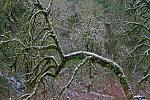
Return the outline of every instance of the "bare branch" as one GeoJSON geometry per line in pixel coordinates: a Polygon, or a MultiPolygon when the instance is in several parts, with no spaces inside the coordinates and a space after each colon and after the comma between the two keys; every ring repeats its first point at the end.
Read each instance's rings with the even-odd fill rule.
{"type": "Polygon", "coordinates": [[[87,56],[86,58],[82,60],[82,61],[75,69],[73,73],[73,75],[67,84],[67,85],[62,88],[58,95],[58,98],[60,98],[60,97],[66,89],[68,89],[73,80],[74,80],[75,76],[77,73],[80,67],[84,65],[86,62],[87,64],[87,61],[92,57],[87,56]]]}
{"type": "Polygon", "coordinates": [[[138,45],[128,54],[128,56],[131,55],[139,49],[143,47],[147,47],[150,48],[150,45],[145,43],[142,43],[138,45]]]}
{"type": "Polygon", "coordinates": [[[140,84],[144,81],[148,80],[148,79],[150,76],[150,74],[148,74],[145,76],[140,80],[137,82],[140,84]]]}

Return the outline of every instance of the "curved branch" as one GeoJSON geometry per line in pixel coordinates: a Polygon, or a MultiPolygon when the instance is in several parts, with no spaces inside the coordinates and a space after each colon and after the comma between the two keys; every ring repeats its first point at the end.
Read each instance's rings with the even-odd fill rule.
{"type": "Polygon", "coordinates": [[[29,44],[31,42],[33,38],[31,30],[32,28],[32,24],[34,23],[33,19],[39,14],[41,13],[44,14],[46,13],[45,10],[38,10],[37,12],[32,15],[32,18],[31,16],[29,23],[30,21],[29,26],[29,34],[30,38],[29,36],[30,39],[29,44]]]}
{"type": "Polygon", "coordinates": [[[52,34],[50,34],[54,41],[57,47],[57,49],[61,59],[62,61],[64,58],[64,54],[59,44],[59,42],[54,32],[54,31],[53,29],[50,33],[52,34]]]}
{"type": "Polygon", "coordinates": [[[129,84],[127,80],[125,75],[124,74],[122,69],[117,63],[112,61],[112,60],[105,58],[94,53],[83,51],[80,51],[72,53],[65,55],[65,56],[64,60],[61,62],[56,71],[55,75],[57,76],[61,70],[65,65],[65,63],[71,60],[76,59],[82,59],[88,56],[91,56],[90,60],[91,60],[96,63],[100,64],[101,66],[109,69],[114,72],[114,73],[121,84],[128,99],[131,100],[133,98],[133,94],[129,86],[129,84]]]}
{"type": "Polygon", "coordinates": [[[51,65],[51,69],[53,67],[55,70],[57,68],[58,64],[54,57],[52,56],[48,56],[44,58],[33,68],[33,73],[36,72],[34,73],[38,72],[39,67],[45,60],[49,62],[52,61],[53,61],[56,67],[56,68],[52,66],[51,65]]]}
{"type": "Polygon", "coordinates": [[[37,1],[36,5],[40,11],[41,10],[45,11],[45,13],[43,13],[45,18],[46,24],[47,22],[48,28],[51,30],[49,31],[51,34],[52,39],[53,38],[56,45],[57,46],[60,57],[63,61],[64,58],[64,54],[60,46],[57,38],[55,34],[55,32],[52,26],[52,22],[51,24],[50,21],[48,17],[48,16],[50,12],[53,0],[50,2],[49,1],[49,5],[46,11],[45,10],[45,9],[42,4],[41,4],[39,0],[35,0],[37,1]]]}
{"type": "Polygon", "coordinates": [[[42,75],[41,76],[40,78],[39,76],[39,80],[37,80],[36,84],[32,92],[33,93],[26,94],[22,96],[20,97],[22,98],[26,98],[22,100],[28,100],[32,98],[36,93],[40,84],[44,77],[45,78],[47,76],[52,76],[50,77],[54,76],[49,72],[47,72],[42,75]]]}
{"type": "Polygon", "coordinates": [[[31,41],[27,44],[27,46],[31,45],[31,44],[37,40],[38,40],[38,39],[42,32],[47,31],[45,30],[50,30],[50,29],[46,27],[44,28],[39,32],[38,33],[36,37],[31,41]]]}

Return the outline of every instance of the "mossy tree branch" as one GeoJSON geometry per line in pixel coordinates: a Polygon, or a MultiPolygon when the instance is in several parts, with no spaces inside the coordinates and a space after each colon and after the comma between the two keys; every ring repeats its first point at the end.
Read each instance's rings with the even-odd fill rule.
{"type": "MultiPolygon", "coordinates": [[[[107,59],[94,53],[83,51],[79,51],[71,53],[65,55],[62,50],[62,49],[59,44],[58,37],[57,39],[56,34],[52,26],[52,24],[48,18],[50,12],[49,8],[47,8],[48,10],[41,4],[39,0],[36,0],[36,2],[35,4],[38,9],[44,13],[43,15],[45,16],[45,20],[47,24],[49,30],[47,31],[51,33],[51,39],[52,37],[54,41],[54,45],[42,46],[31,46],[28,48],[39,49],[37,50],[50,49],[56,49],[58,52],[61,59],[61,62],[58,64],[56,64],[57,68],[54,74],[49,73],[49,71],[52,67],[50,66],[46,67],[43,71],[39,72],[35,78],[36,82],[36,84],[33,91],[29,97],[31,97],[36,92],[37,88],[44,77],[48,75],[55,78],[65,66],[66,63],[71,60],[75,59],[79,59],[81,60],[86,58],[90,56],[90,59],[92,62],[100,64],[101,66],[107,68],[113,72],[114,73],[121,84],[123,88],[125,93],[128,100],[132,100],[133,98],[133,94],[130,87],[127,79],[121,67],[115,62],[109,59],[107,59]]],[[[69,85],[72,81],[72,78],[69,83],[68,83],[69,85]]],[[[38,66],[41,65],[40,62],[38,66]]],[[[75,70],[75,74],[76,72],[78,70],[75,70]]],[[[55,61],[57,60],[52,59],[55,61]]],[[[35,16],[34,14],[33,18],[35,16]]],[[[36,13],[39,14],[41,13],[36,13]]]]}

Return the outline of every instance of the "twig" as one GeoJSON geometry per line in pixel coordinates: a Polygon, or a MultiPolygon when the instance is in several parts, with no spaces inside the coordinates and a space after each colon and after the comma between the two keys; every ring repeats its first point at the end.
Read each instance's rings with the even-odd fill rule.
{"type": "Polygon", "coordinates": [[[137,82],[140,84],[144,81],[146,81],[150,76],[150,74],[148,74],[145,76],[140,80],[137,82]]]}
{"type": "Polygon", "coordinates": [[[150,31],[150,30],[147,26],[140,23],[134,22],[132,22],[124,21],[128,24],[132,24],[142,27],[148,31],[149,33],[150,31]]]}

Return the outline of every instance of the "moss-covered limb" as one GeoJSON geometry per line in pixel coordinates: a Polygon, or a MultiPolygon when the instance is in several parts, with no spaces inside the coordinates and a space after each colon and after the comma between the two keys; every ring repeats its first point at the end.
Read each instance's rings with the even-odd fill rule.
{"type": "Polygon", "coordinates": [[[33,14],[30,20],[30,24],[33,23],[33,20],[37,15],[43,13],[41,14],[45,13],[45,10],[39,10],[33,14]]]}
{"type": "Polygon", "coordinates": [[[39,69],[39,66],[47,59],[43,58],[42,60],[38,62],[38,63],[33,69],[32,75],[34,72],[35,74],[38,73],[39,69]]]}
{"type": "Polygon", "coordinates": [[[37,34],[35,38],[26,45],[28,46],[32,44],[32,43],[39,39],[39,37],[44,31],[49,30],[51,30],[47,27],[46,27],[42,29],[37,33],[37,34]]]}
{"type": "Polygon", "coordinates": [[[41,0],[34,0],[34,4],[36,8],[37,6],[37,8],[42,10],[46,10],[46,7],[39,1],[41,0]]]}
{"type": "MultiPolygon", "coordinates": [[[[42,75],[46,72],[50,70],[52,68],[57,66],[54,65],[50,65],[48,66],[39,72],[32,81],[36,81],[40,75],[42,75]]],[[[55,77],[55,75],[52,75],[50,76],[55,77]]]]}
{"type": "Polygon", "coordinates": [[[28,48],[27,49],[31,48],[31,49],[44,50],[48,50],[52,49],[58,51],[58,49],[56,45],[52,44],[51,44],[47,46],[31,46],[28,48]]]}
{"type": "Polygon", "coordinates": [[[16,42],[20,44],[22,45],[20,46],[26,47],[24,43],[23,45],[23,43],[20,39],[14,38],[16,39],[13,39],[5,41],[1,41],[0,44],[0,49],[5,45],[9,43],[13,43],[16,42]]]}
{"type": "MultiPolygon", "coordinates": [[[[53,67],[57,67],[53,65],[50,65],[48,66],[41,71],[36,75],[34,79],[30,79],[29,82],[30,85],[32,86],[36,85],[37,81],[39,80],[41,76],[48,72],[49,72],[49,70],[53,67]]],[[[48,76],[55,78],[56,76],[54,74],[50,73],[49,74],[48,76]]]]}
{"type": "MultiPolygon", "coordinates": [[[[27,81],[31,84],[35,84],[37,79],[40,78],[38,77],[44,74],[44,73],[48,71],[52,68],[56,70],[56,69],[58,65],[58,64],[54,57],[53,56],[49,56],[44,58],[40,61],[39,62],[33,69],[32,75],[33,74],[35,74],[35,78],[34,79],[30,79],[27,81]],[[39,73],[39,66],[45,61],[46,61],[42,67],[42,69],[39,73]],[[46,65],[52,61],[55,65],[50,65],[45,68],[46,65]]],[[[55,77],[55,75],[51,75],[51,77],[55,77]]]]}
{"type": "Polygon", "coordinates": [[[36,93],[41,82],[42,82],[43,78],[45,78],[47,76],[53,77],[54,75],[49,72],[45,72],[44,74],[40,76],[36,82],[36,85],[35,85],[33,90],[32,93],[26,94],[28,95],[23,95],[22,98],[26,98],[22,100],[28,100],[32,98],[36,93]],[[24,97],[25,96],[27,97],[24,97]]]}
{"type": "Polygon", "coordinates": [[[111,60],[98,55],[94,53],[83,51],[79,51],[65,55],[65,59],[68,61],[74,59],[82,59],[86,57],[87,56],[92,56],[91,60],[95,61],[96,62],[101,63],[102,66],[106,66],[105,65],[109,63],[107,62],[113,62],[111,60]]]}
{"type": "MultiPolygon", "coordinates": [[[[64,54],[60,46],[59,43],[57,36],[57,37],[55,32],[52,26],[52,23],[51,24],[49,18],[48,17],[49,16],[49,13],[48,12],[45,14],[45,20],[46,20],[46,22],[48,24],[48,27],[49,27],[50,31],[49,31],[51,35],[50,35],[53,39],[58,49],[58,53],[59,53],[61,59],[64,59],[64,54]]],[[[50,5],[52,5],[51,3],[50,5]]],[[[52,2],[51,2],[52,3],[52,2]]],[[[48,8],[47,8],[48,9],[48,8]]]]}
{"type": "Polygon", "coordinates": [[[38,14],[44,14],[45,12],[45,10],[39,10],[33,14],[30,19],[29,24],[29,30],[28,28],[29,33],[28,31],[29,36],[30,40],[29,38],[29,43],[33,43],[30,41],[33,41],[33,38],[31,30],[32,30],[32,26],[35,21],[34,19],[35,19],[38,14]]]}
{"type": "Polygon", "coordinates": [[[45,32],[41,39],[40,43],[42,44],[40,45],[43,45],[45,41],[44,41],[50,34],[47,32],[45,32]]]}
{"type": "MultiPolygon", "coordinates": [[[[47,11],[43,4],[38,0],[36,0],[34,3],[35,7],[39,10],[37,11],[31,16],[29,26],[29,35],[30,37],[29,44],[33,43],[30,41],[33,41],[32,31],[31,33],[32,26],[34,22],[37,15],[42,14],[45,16],[47,15],[47,11]]],[[[50,30],[51,30],[51,29],[50,28],[50,30]]]]}
{"type": "Polygon", "coordinates": [[[72,53],[65,55],[65,57],[63,61],[62,61],[58,67],[56,72],[55,75],[57,76],[58,74],[65,65],[65,63],[73,59],[83,59],[88,56],[92,56],[91,57],[90,61],[91,60],[94,62],[99,64],[103,67],[105,67],[111,70],[112,71],[113,71],[117,78],[120,82],[123,88],[126,95],[129,100],[133,98],[133,94],[129,86],[129,84],[126,78],[126,77],[123,72],[121,67],[116,63],[109,59],[107,59],[94,53],[83,51],[79,51],[77,52],[72,53]]]}
{"type": "Polygon", "coordinates": [[[60,45],[59,44],[58,38],[57,38],[55,34],[56,34],[53,29],[50,33],[51,33],[51,37],[52,37],[58,49],[58,52],[61,59],[62,61],[64,58],[64,54],[62,49],[60,45]]]}
{"type": "Polygon", "coordinates": [[[33,68],[33,73],[37,73],[39,69],[39,67],[45,60],[49,62],[53,61],[55,65],[53,66],[57,67],[56,68],[53,67],[50,67],[55,69],[56,69],[57,68],[58,65],[58,63],[53,56],[48,56],[44,58],[33,68]]]}
{"type": "Polygon", "coordinates": [[[56,67],[53,65],[49,65],[51,66],[48,66],[38,74],[35,78],[36,81],[38,81],[42,75],[43,75],[48,72],[49,73],[48,76],[55,78],[56,76],[48,71],[53,67],[56,67]]]}
{"type": "Polygon", "coordinates": [[[43,10],[44,11],[43,15],[44,13],[45,20],[48,25],[49,29],[50,27],[52,31],[52,29],[51,24],[48,18],[49,14],[50,14],[52,2],[53,0],[50,2],[49,1],[49,6],[47,8],[38,0],[36,0],[36,3],[34,3],[36,7],[40,10],[43,10]]]}
{"type": "Polygon", "coordinates": [[[57,68],[59,64],[58,63],[54,57],[55,56],[47,56],[46,59],[50,61],[53,61],[56,67],[57,68]]]}
{"type": "MultiPolygon", "coordinates": [[[[36,49],[36,50],[49,50],[52,49],[58,51],[58,53],[60,54],[60,56],[62,58],[64,57],[64,55],[60,47],[58,46],[58,43],[57,44],[55,43],[55,44],[51,44],[46,46],[30,46],[30,47],[25,47],[26,50],[28,50],[28,49],[36,49]],[[55,44],[56,44],[56,45],[55,44]]],[[[54,41],[57,41],[58,42],[56,39],[54,41]]]]}
{"type": "Polygon", "coordinates": [[[37,4],[36,2],[36,6],[37,6],[39,10],[43,10],[47,9],[45,13],[44,14],[45,19],[49,29],[51,30],[49,31],[51,34],[52,39],[53,38],[56,45],[58,49],[58,53],[59,53],[61,59],[64,59],[64,54],[60,46],[57,38],[53,28],[52,26],[52,22],[51,24],[50,21],[48,17],[49,15],[50,10],[52,3],[52,1],[50,2],[48,7],[46,8],[41,4],[39,0],[36,0],[37,4]]]}
{"type": "Polygon", "coordinates": [[[86,63],[88,63],[88,60],[92,57],[88,56],[86,58],[81,61],[82,62],[78,64],[80,65],[76,66],[76,67],[71,78],[67,84],[66,83],[66,87],[65,85],[61,90],[58,95],[58,98],[62,95],[65,90],[68,89],[73,80],[74,80],[75,76],[80,68],[81,67],[86,63]]]}
{"type": "Polygon", "coordinates": [[[32,38],[30,42],[29,40],[29,44],[33,39],[32,34],[31,29],[32,31],[32,26],[35,22],[35,19],[37,15],[41,14],[45,15],[46,11],[44,10],[39,10],[35,12],[31,17],[29,23],[29,34],[30,38],[32,38]]]}
{"type": "Polygon", "coordinates": [[[29,30],[31,30],[31,27],[35,20],[34,20],[38,14],[45,14],[47,12],[44,10],[38,10],[38,11],[34,13],[31,17],[29,23],[30,21],[29,26],[29,30]]]}
{"type": "Polygon", "coordinates": [[[64,68],[67,61],[65,58],[64,58],[58,66],[55,73],[55,75],[56,77],[63,68],[64,68]]]}
{"type": "Polygon", "coordinates": [[[107,68],[110,69],[111,71],[113,71],[120,83],[120,82],[124,90],[126,97],[128,98],[128,100],[132,100],[133,99],[133,93],[132,92],[127,79],[122,70],[122,68],[119,65],[114,62],[113,63],[111,62],[110,64],[109,63],[107,68]],[[111,63],[112,63],[112,64],[111,63]]]}
{"type": "Polygon", "coordinates": [[[53,1],[54,0],[49,0],[49,4],[47,8],[46,9],[47,14],[49,15],[50,14],[53,1]]]}
{"type": "Polygon", "coordinates": [[[61,59],[65,58],[64,57],[64,54],[59,44],[59,42],[53,30],[49,31],[50,34],[48,35],[54,40],[54,44],[51,44],[47,46],[30,46],[30,48],[42,50],[45,49],[53,49],[57,51],[58,51],[59,54],[61,59]]]}
{"type": "MultiPolygon", "coordinates": [[[[27,83],[31,84],[35,84],[38,77],[43,74],[47,71],[49,71],[51,69],[55,69],[56,70],[58,66],[58,64],[54,57],[52,56],[49,56],[45,57],[37,63],[37,65],[33,68],[32,72],[25,74],[22,76],[26,75],[30,75],[28,76],[35,75],[35,77],[33,80],[31,76],[31,78],[27,80],[27,83]],[[45,68],[45,67],[48,63],[52,63],[55,65],[49,65],[49,66],[45,68]],[[40,68],[38,68],[42,65],[42,68],[40,72],[39,71],[40,68]],[[44,64],[43,66],[42,64],[43,62],[44,64]]],[[[55,77],[53,74],[52,77],[55,77]]]]}
{"type": "MultiPolygon", "coordinates": [[[[65,55],[64,55],[62,50],[60,46],[54,30],[53,29],[52,25],[49,20],[48,17],[49,14],[47,12],[43,15],[45,16],[45,20],[47,24],[49,29],[50,29],[51,36],[54,40],[55,44],[58,49],[58,51],[62,61],[61,62],[58,66],[58,67],[55,73],[54,77],[58,75],[59,73],[64,67],[66,63],[67,62],[73,59],[83,59],[88,56],[92,56],[91,57],[90,61],[91,60],[94,62],[99,64],[103,67],[105,67],[113,71],[120,82],[123,88],[128,99],[132,99],[133,98],[133,94],[131,90],[130,92],[130,88],[127,80],[120,66],[116,63],[109,59],[107,59],[103,57],[93,53],[82,51],[80,51],[72,53],[65,55]]],[[[45,9],[41,3],[40,4],[39,0],[35,0],[37,1],[36,7],[37,6],[39,10],[45,10],[45,9]]],[[[42,77],[44,74],[46,73],[42,74],[42,77]]],[[[53,75],[49,75],[52,76],[53,78],[53,75]]],[[[40,80],[39,78],[38,80],[40,80]]]]}
{"type": "Polygon", "coordinates": [[[4,35],[0,35],[0,37],[7,39],[8,39],[10,38],[4,35]]]}
{"type": "Polygon", "coordinates": [[[145,81],[149,80],[147,79],[150,78],[150,74],[148,74],[145,76],[140,80],[137,82],[140,84],[144,81],[145,81]]]}

